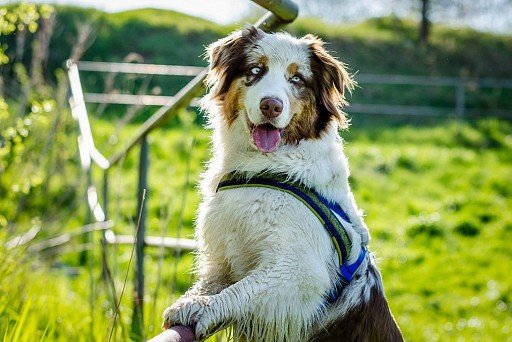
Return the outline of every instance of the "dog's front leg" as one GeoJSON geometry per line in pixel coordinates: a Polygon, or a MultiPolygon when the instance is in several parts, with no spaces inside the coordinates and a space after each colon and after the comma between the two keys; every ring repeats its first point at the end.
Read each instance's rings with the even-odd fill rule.
{"type": "Polygon", "coordinates": [[[222,275],[217,277],[212,277],[211,275],[216,273],[209,272],[209,276],[204,275],[200,276],[198,281],[180,298],[180,300],[186,297],[213,295],[217,294],[230,285],[231,284],[226,281],[227,277],[224,273],[220,273],[220,268],[218,274],[222,275]]]}
{"type": "Polygon", "coordinates": [[[209,297],[217,294],[230,285],[226,280],[229,276],[224,272],[228,269],[222,261],[211,263],[201,260],[199,269],[202,270],[198,281],[178,299],[176,303],[170,306],[165,310],[163,315],[164,319],[162,327],[166,329],[170,328],[173,324],[179,323],[172,319],[173,313],[181,308],[189,307],[193,303],[206,301],[209,297]]]}
{"type": "Polygon", "coordinates": [[[212,334],[216,331],[231,324],[235,317],[239,317],[249,296],[258,292],[254,284],[258,284],[260,276],[253,274],[214,295],[186,295],[180,298],[178,302],[166,309],[164,313],[164,327],[169,327],[176,324],[183,324],[194,328],[195,332],[196,338],[200,340],[212,334]]]}
{"type": "Polygon", "coordinates": [[[307,274],[291,272],[289,270],[297,268],[286,263],[252,272],[250,275],[223,290],[218,295],[189,297],[185,300],[179,302],[166,310],[166,321],[171,324],[184,324],[195,328],[195,334],[197,339],[201,340],[219,330],[235,323],[242,323],[250,317],[257,317],[262,321],[268,320],[270,326],[279,327],[280,332],[285,331],[297,337],[304,333],[304,328],[313,318],[318,313],[323,301],[322,295],[326,289],[320,287],[310,288],[307,292],[307,287],[301,286],[302,283],[315,284],[307,274]]]}

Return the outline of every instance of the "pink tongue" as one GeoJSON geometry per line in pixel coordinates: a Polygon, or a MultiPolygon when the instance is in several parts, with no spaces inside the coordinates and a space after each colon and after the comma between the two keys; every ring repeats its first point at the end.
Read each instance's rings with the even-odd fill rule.
{"type": "Polygon", "coordinates": [[[264,153],[267,153],[275,151],[279,144],[281,139],[280,130],[275,128],[270,128],[262,126],[256,126],[252,132],[252,138],[254,143],[259,150],[264,153]]]}

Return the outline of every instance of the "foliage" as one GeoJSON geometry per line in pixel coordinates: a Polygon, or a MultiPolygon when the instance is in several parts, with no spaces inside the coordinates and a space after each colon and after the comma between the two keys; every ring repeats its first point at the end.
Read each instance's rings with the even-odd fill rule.
{"type": "MultiPolygon", "coordinates": [[[[58,263],[51,268],[23,249],[7,250],[3,247],[6,235],[0,232],[0,257],[2,261],[0,268],[0,341],[107,341],[113,322],[114,306],[101,279],[101,270],[97,267],[93,272],[93,280],[96,285],[89,287],[91,279],[86,269],[58,263]]],[[[160,317],[161,309],[179,294],[169,291],[171,285],[167,281],[155,304],[152,292],[147,294],[145,309],[152,319],[146,319],[146,332],[148,336],[157,334],[160,330],[161,321],[160,317]],[[155,313],[154,304],[160,310],[155,313]]],[[[120,305],[121,319],[117,324],[112,341],[125,341],[129,330],[132,305],[132,286],[128,282],[125,295],[120,305]]],[[[191,256],[185,255],[176,266],[180,275],[178,290],[183,291],[190,282],[190,277],[186,274],[191,264],[191,256]]],[[[120,250],[119,260],[124,272],[126,265],[125,260],[130,251],[126,248],[120,250]]],[[[167,279],[172,279],[173,266],[163,270],[163,276],[167,279]]],[[[148,279],[148,286],[152,291],[156,286],[154,279],[148,279]]],[[[147,270],[156,274],[155,263],[151,263],[147,270]]],[[[122,279],[120,274],[116,284],[120,287],[122,279]]],[[[156,256],[149,254],[146,260],[150,261],[156,256]]]]}
{"type": "MultiPolygon", "coordinates": [[[[417,25],[414,21],[390,17],[371,19],[359,24],[343,25],[327,24],[314,19],[300,18],[286,29],[298,36],[313,32],[329,42],[328,49],[334,51],[356,71],[367,73],[394,73],[420,75],[439,75],[460,76],[461,69],[466,69],[467,76],[508,78],[512,76],[512,67],[508,61],[512,53],[511,37],[440,25],[433,26],[431,47],[427,52],[417,46],[417,25]],[[493,64],[480,57],[492,56],[493,64]]],[[[242,22],[238,26],[222,27],[213,23],[171,11],[149,9],[109,14],[88,10],[88,17],[93,19],[95,15],[101,15],[103,19],[97,26],[97,38],[83,58],[87,60],[119,61],[136,48],[146,63],[154,63],[192,65],[206,65],[201,59],[204,46],[246,23],[242,22]],[[142,42],[137,37],[146,37],[142,42]]],[[[57,20],[70,29],[54,37],[52,45],[55,49],[52,59],[54,67],[58,67],[69,54],[57,45],[64,40],[68,40],[74,30],[73,21],[86,19],[77,19],[75,14],[78,10],[71,7],[59,7],[57,20]]]]}
{"type": "MultiPolygon", "coordinates": [[[[42,61],[33,58],[29,72],[22,63],[13,63],[15,81],[13,85],[17,90],[17,94],[14,98],[10,95],[0,96],[0,199],[0,228],[8,226],[10,230],[17,231],[14,223],[30,222],[33,218],[54,213],[65,203],[68,208],[72,201],[74,190],[72,186],[67,186],[67,191],[63,191],[61,177],[71,172],[76,172],[76,165],[73,161],[76,152],[63,147],[69,145],[70,118],[68,113],[66,96],[67,88],[66,80],[62,71],[56,70],[57,85],[52,85],[44,81],[40,74],[42,61]]],[[[31,34],[35,33],[41,21],[49,18],[53,12],[53,8],[47,5],[21,4],[0,9],[1,15],[2,36],[17,34],[27,30],[31,34]]],[[[33,49],[40,49],[36,38],[33,43],[33,49]]],[[[1,52],[6,53],[4,45],[1,52]]]]}
{"type": "MultiPolygon", "coordinates": [[[[10,201],[17,204],[21,196],[27,195],[35,188],[41,185],[43,181],[42,170],[33,168],[36,164],[31,164],[27,165],[26,160],[37,160],[40,150],[35,148],[34,143],[39,144],[39,142],[32,140],[33,127],[48,127],[49,120],[47,116],[53,109],[53,104],[50,100],[43,103],[34,103],[29,114],[22,117],[15,118],[13,122],[7,122],[8,106],[2,99],[1,108],[4,115],[3,122],[6,128],[0,132],[2,139],[2,146],[0,149],[0,173],[2,174],[0,191],[4,203],[10,201]]],[[[6,218],[0,215],[0,219],[6,226],[6,218]]],[[[3,208],[2,213],[8,212],[7,208],[3,208]]]]}
{"type": "Polygon", "coordinates": [[[367,1],[360,1],[356,3],[346,0],[319,0],[315,1],[297,0],[301,16],[311,15],[328,22],[339,23],[348,23],[361,20],[365,18],[379,17],[385,15],[391,15],[403,18],[420,18],[437,24],[443,23],[451,25],[480,27],[485,30],[506,32],[512,29],[511,22],[507,22],[508,16],[512,9],[512,3],[508,0],[496,0],[488,1],[476,0],[472,1],[462,0],[415,0],[367,1]],[[424,8],[426,12],[422,13],[424,8]]]}
{"type": "MultiPolygon", "coordinates": [[[[36,87],[31,87],[28,101],[30,104],[26,110],[13,101],[10,106],[2,98],[0,110],[0,142],[0,198],[0,226],[12,225],[16,222],[22,222],[43,214],[50,215],[59,210],[61,205],[68,207],[72,202],[74,187],[70,184],[64,188],[60,177],[64,177],[70,173],[76,173],[75,151],[67,149],[71,137],[67,134],[72,130],[69,114],[65,106],[66,84],[64,75],[60,73],[58,90],[55,94],[57,98],[43,99],[38,92],[36,87]],[[49,200],[54,204],[49,206],[49,200]]],[[[20,70],[24,71],[23,67],[19,65],[20,70]]]]}
{"type": "MultiPolygon", "coordinates": [[[[34,4],[22,3],[18,5],[10,8],[4,7],[0,8],[0,37],[10,35],[16,32],[27,30],[33,34],[38,29],[38,18],[47,18],[53,13],[53,7],[46,5],[37,6],[34,4]]],[[[0,65],[8,63],[9,59],[5,53],[6,46],[2,45],[0,48],[0,65]]]]}

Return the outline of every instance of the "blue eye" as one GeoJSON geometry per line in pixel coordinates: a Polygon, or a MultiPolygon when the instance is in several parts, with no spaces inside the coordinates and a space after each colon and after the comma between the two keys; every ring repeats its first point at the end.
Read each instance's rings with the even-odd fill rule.
{"type": "Polygon", "coordinates": [[[251,70],[251,74],[254,75],[259,75],[261,72],[261,68],[259,67],[253,67],[251,70]]]}
{"type": "Polygon", "coordinates": [[[302,77],[298,75],[294,75],[290,80],[290,82],[295,83],[301,83],[303,81],[302,77]]]}

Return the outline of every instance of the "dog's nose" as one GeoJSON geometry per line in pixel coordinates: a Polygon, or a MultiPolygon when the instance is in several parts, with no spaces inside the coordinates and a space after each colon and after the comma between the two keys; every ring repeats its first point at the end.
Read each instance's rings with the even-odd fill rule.
{"type": "Polygon", "coordinates": [[[283,104],[281,100],[275,97],[266,97],[261,100],[260,105],[260,109],[263,115],[267,117],[268,118],[274,118],[278,116],[282,113],[283,108],[283,104]]]}

